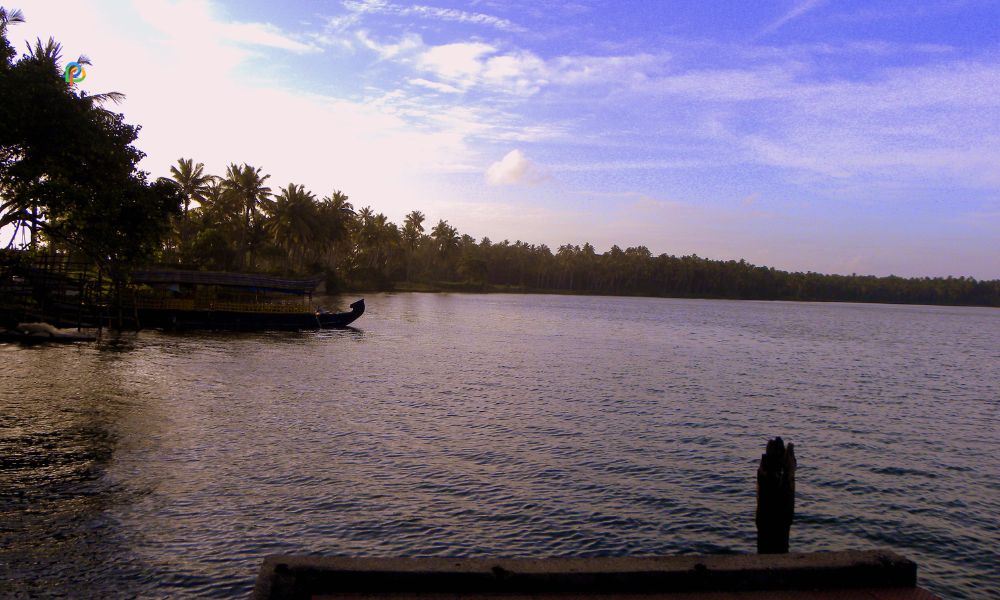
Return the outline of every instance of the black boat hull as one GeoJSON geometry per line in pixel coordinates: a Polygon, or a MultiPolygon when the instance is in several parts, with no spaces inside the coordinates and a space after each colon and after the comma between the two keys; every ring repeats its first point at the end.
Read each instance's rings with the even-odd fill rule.
{"type": "Polygon", "coordinates": [[[311,330],[345,328],[359,318],[366,311],[363,299],[350,305],[352,310],[348,312],[334,313],[323,311],[311,313],[251,312],[212,310],[137,309],[139,327],[168,330],[216,330],[220,331],[311,330]]]}

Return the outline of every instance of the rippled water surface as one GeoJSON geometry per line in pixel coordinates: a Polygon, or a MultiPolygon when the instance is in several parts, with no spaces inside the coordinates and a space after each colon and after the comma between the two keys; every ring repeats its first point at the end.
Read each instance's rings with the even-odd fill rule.
{"type": "Polygon", "coordinates": [[[996,597],[1000,584],[1000,463],[1000,313],[997,309],[544,296],[402,294],[371,296],[357,330],[312,333],[170,334],[148,332],[71,347],[0,348],[0,596],[247,596],[263,555],[279,553],[428,556],[582,556],[753,551],[754,469],[769,435],[795,442],[799,463],[793,551],[889,547],[919,562],[921,584],[947,597],[996,597]]]}

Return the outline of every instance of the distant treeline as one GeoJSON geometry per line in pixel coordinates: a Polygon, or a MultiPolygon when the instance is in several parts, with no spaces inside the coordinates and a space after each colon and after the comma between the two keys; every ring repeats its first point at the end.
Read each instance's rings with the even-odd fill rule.
{"type": "Polygon", "coordinates": [[[162,253],[162,261],[196,268],[308,274],[326,272],[334,289],[402,289],[508,291],[539,291],[592,294],[749,299],[874,302],[1000,306],[1000,281],[977,281],[969,277],[917,278],[827,275],[816,273],[791,273],[738,261],[720,261],[691,256],[653,255],[647,247],[618,248],[599,254],[592,245],[563,245],[554,251],[545,245],[471,238],[442,220],[426,231],[424,213],[412,211],[399,226],[367,206],[356,211],[346,195],[338,190],[320,200],[300,185],[290,184],[273,196],[259,167],[231,164],[223,178],[207,175],[202,164],[184,158],[170,171],[187,202],[162,253]]]}
{"type": "Polygon", "coordinates": [[[655,256],[645,247],[620,249],[616,245],[609,251],[597,255],[592,246],[562,246],[554,255],[545,247],[505,243],[480,245],[476,251],[484,259],[488,280],[491,284],[524,286],[561,291],[596,294],[745,299],[943,304],[1000,306],[1000,281],[978,281],[970,277],[924,278],[880,277],[860,275],[828,275],[817,273],[786,272],[741,261],[710,260],[693,255],[680,257],[663,254],[655,256]]]}

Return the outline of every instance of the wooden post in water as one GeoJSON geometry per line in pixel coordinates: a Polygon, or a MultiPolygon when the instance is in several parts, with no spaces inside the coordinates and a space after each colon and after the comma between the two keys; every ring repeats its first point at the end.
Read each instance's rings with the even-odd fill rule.
{"type": "Polygon", "coordinates": [[[791,442],[786,447],[780,436],[768,442],[757,472],[757,503],[755,519],[757,531],[757,553],[762,554],[789,553],[789,535],[794,513],[795,472],[797,464],[791,442]]]}

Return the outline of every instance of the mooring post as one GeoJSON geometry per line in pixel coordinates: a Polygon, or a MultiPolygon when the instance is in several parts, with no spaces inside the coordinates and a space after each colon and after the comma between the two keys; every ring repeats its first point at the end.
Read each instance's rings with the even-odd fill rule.
{"type": "Polygon", "coordinates": [[[768,442],[757,472],[757,503],[755,520],[757,531],[757,553],[762,554],[789,553],[789,535],[794,513],[795,472],[797,464],[792,444],[785,445],[780,436],[768,442]]]}

